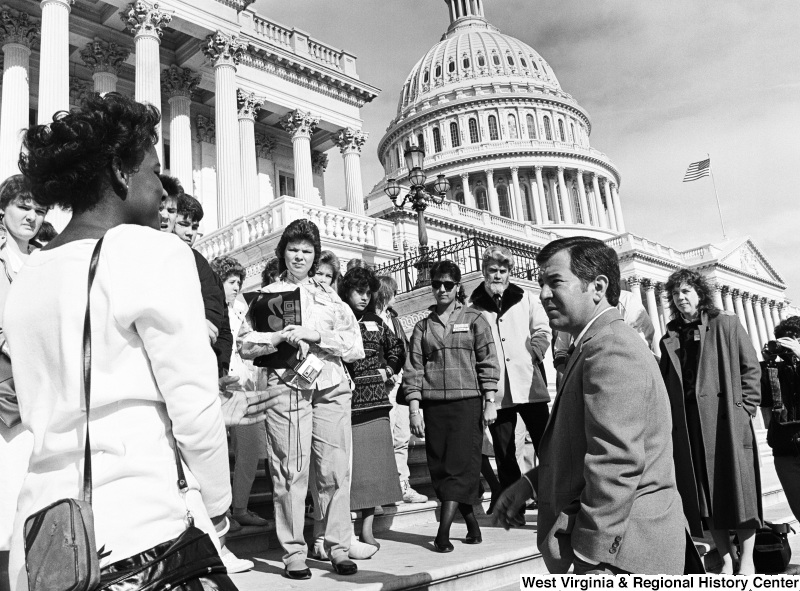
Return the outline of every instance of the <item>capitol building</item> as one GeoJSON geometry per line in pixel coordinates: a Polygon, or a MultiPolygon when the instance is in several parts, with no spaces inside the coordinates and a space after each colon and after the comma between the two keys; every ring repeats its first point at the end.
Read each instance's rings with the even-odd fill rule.
{"type": "MultiPolygon", "coordinates": [[[[758,351],[781,319],[798,311],[786,301],[784,280],[748,237],[679,250],[632,233],[625,223],[624,175],[608,156],[591,145],[592,122],[589,113],[559,83],[556,73],[535,49],[490,24],[492,5],[481,0],[429,1],[429,18],[441,18],[445,33],[419,60],[403,82],[396,114],[381,139],[366,137],[360,109],[381,91],[362,79],[355,56],[309,33],[269,19],[251,9],[252,0],[5,0],[0,12],[3,67],[0,112],[0,180],[16,172],[21,130],[33,123],[46,123],[55,112],[77,106],[85,93],[117,91],[161,108],[163,116],[159,153],[164,168],[203,204],[206,213],[197,247],[207,258],[231,254],[247,267],[246,289],[254,289],[286,223],[308,217],[320,227],[324,248],[335,251],[343,261],[357,256],[398,279],[402,293],[398,306],[408,327],[431,302],[428,290],[415,289],[420,258],[417,213],[395,207],[384,190],[391,179],[407,186],[406,149],[422,147],[431,191],[437,175],[446,177],[450,187],[440,204],[431,203],[424,213],[431,257],[453,258],[463,266],[466,281],[477,281],[480,250],[489,243],[506,243],[517,256],[516,281],[537,291],[534,257],[543,245],[558,237],[581,234],[600,238],[619,252],[626,289],[640,295],[660,338],[669,316],[665,279],[678,267],[697,268],[713,282],[717,305],[738,315],[758,351]],[[385,171],[382,179],[362,179],[360,159],[377,157],[385,171]],[[343,159],[344,186],[326,184],[326,170],[332,157],[343,159]],[[364,181],[375,188],[364,195],[364,181]]],[[[62,228],[68,214],[56,211],[47,218],[62,228]]]]}

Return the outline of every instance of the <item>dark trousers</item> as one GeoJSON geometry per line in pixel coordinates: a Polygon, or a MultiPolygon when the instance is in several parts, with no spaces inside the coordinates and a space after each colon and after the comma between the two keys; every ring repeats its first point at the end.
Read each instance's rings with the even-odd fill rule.
{"type": "Polygon", "coordinates": [[[497,410],[497,419],[490,427],[490,431],[497,464],[499,482],[503,490],[517,481],[522,475],[516,458],[515,431],[517,420],[517,414],[521,417],[530,435],[534,448],[538,452],[539,444],[549,418],[548,402],[532,402],[497,410]]]}

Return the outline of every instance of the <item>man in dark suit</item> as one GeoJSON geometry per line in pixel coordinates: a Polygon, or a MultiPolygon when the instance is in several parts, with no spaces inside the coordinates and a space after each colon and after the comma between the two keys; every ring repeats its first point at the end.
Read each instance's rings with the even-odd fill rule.
{"type": "Polygon", "coordinates": [[[654,357],[636,331],[626,325],[616,308],[620,290],[620,273],[616,252],[597,239],[573,236],[551,242],[539,253],[541,299],[553,330],[564,331],[575,339],[539,449],[540,464],[504,492],[496,507],[497,520],[505,527],[524,524],[517,510],[533,492],[538,492],[538,545],[550,573],[565,573],[573,563],[576,574],[601,573],[683,574],[688,557],[691,573],[702,569],[686,528],[674,472],[671,435],[671,419],[667,394],[654,357]]]}

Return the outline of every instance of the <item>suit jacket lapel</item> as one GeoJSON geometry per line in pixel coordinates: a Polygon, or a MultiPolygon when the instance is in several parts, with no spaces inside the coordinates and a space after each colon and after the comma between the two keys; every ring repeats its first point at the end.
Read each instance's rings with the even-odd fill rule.
{"type": "Polygon", "coordinates": [[[670,360],[679,378],[682,383],[682,374],[680,361],[678,357],[677,352],[680,347],[680,340],[677,333],[669,329],[664,339],[664,345],[667,351],[670,360]]]}

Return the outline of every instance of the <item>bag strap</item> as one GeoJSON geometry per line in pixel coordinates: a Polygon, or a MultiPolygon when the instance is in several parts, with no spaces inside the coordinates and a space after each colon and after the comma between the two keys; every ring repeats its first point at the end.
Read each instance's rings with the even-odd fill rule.
{"type": "Polygon", "coordinates": [[[93,251],[89,267],[87,293],[87,301],[85,313],[83,333],[83,365],[84,391],[86,411],[86,431],[84,457],[83,500],[91,505],[92,499],[92,479],[91,450],[89,429],[91,391],[91,333],[90,302],[91,290],[98,264],[100,252],[104,238],[100,238],[93,251]]]}

